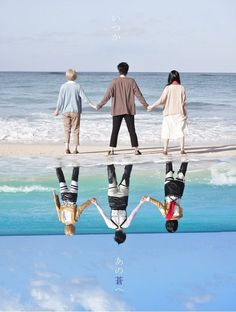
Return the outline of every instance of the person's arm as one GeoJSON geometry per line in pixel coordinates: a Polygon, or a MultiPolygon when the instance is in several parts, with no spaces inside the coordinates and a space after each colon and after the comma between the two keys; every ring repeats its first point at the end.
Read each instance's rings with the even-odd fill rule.
{"type": "Polygon", "coordinates": [[[107,90],[105,94],[103,99],[96,105],[96,109],[98,110],[104,106],[110,99],[113,95],[114,82],[112,81],[107,90]]]}
{"type": "Polygon", "coordinates": [[[142,205],[145,201],[142,197],[139,203],[136,207],[137,208],[134,208],[124,224],[123,223],[122,228],[126,228],[130,226],[131,223],[137,212],[138,212],[142,205]]]}
{"type": "Polygon", "coordinates": [[[60,111],[61,111],[61,108],[63,104],[64,99],[63,98],[64,96],[63,87],[63,85],[60,89],[58,97],[56,109],[54,113],[55,116],[58,116],[60,111]]]}
{"type": "Polygon", "coordinates": [[[134,94],[138,99],[140,103],[144,106],[145,110],[146,108],[147,110],[148,104],[142,94],[135,80],[134,81],[133,86],[133,90],[134,94]]]}
{"type": "Polygon", "coordinates": [[[159,201],[154,198],[153,198],[149,196],[144,196],[144,200],[148,202],[150,202],[159,208],[160,211],[163,217],[165,217],[166,214],[165,213],[164,205],[159,201]]]}
{"type": "Polygon", "coordinates": [[[162,95],[161,96],[153,105],[149,105],[148,109],[146,110],[150,111],[154,108],[158,108],[157,107],[165,104],[167,97],[167,86],[163,91],[162,95]]]}
{"type": "Polygon", "coordinates": [[[96,207],[104,220],[106,224],[109,228],[116,229],[115,223],[114,225],[113,223],[106,215],[103,210],[98,204],[96,199],[94,198],[92,199],[91,200],[91,201],[96,207]]]}
{"type": "Polygon", "coordinates": [[[90,205],[91,205],[91,200],[89,200],[85,201],[83,204],[81,204],[79,208],[77,208],[75,219],[76,222],[78,220],[80,216],[86,208],[90,205]]]}
{"type": "Polygon", "coordinates": [[[91,101],[89,99],[85,93],[82,87],[80,85],[79,88],[79,96],[81,97],[83,105],[85,103],[88,105],[92,105],[91,101]]]}
{"type": "Polygon", "coordinates": [[[60,214],[60,203],[58,195],[54,192],[56,191],[53,191],[53,198],[55,205],[59,221],[61,221],[60,214]]]}
{"type": "Polygon", "coordinates": [[[171,220],[177,220],[181,218],[183,218],[183,208],[181,208],[178,204],[178,215],[179,216],[175,217],[175,212],[173,216],[174,218],[171,220]]]}
{"type": "Polygon", "coordinates": [[[184,87],[183,90],[182,94],[183,108],[183,113],[185,117],[187,117],[186,102],[186,95],[184,87]]]}

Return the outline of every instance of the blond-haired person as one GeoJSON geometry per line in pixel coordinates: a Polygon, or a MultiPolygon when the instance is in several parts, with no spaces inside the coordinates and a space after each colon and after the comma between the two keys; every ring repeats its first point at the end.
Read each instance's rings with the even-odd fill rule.
{"type": "Polygon", "coordinates": [[[63,173],[62,168],[56,168],[56,172],[58,179],[60,187],[60,191],[62,203],[60,203],[58,195],[53,191],[53,197],[59,221],[65,224],[64,232],[67,236],[71,236],[75,234],[75,224],[86,207],[87,208],[91,203],[91,199],[86,201],[78,208],[76,204],[77,199],[78,195],[78,185],[79,167],[73,167],[72,176],[71,186],[69,191],[63,173]]]}
{"type": "Polygon", "coordinates": [[[66,76],[67,82],[61,86],[58,98],[57,105],[56,109],[54,113],[56,117],[62,112],[64,121],[65,141],[65,151],[67,155],[71,153],[69,145],[70,143],[70,134],[73,129],[74,141],[75,147],[73,153],[76,154],[78,153],[79,142],[80,122],[80,116],[82,112],[82,104],[92,105],[92,104],[86,95],[82,87],[75,81],[77,78],[77,72],[73,69],[68,69],[66,72],[66,76]]]}

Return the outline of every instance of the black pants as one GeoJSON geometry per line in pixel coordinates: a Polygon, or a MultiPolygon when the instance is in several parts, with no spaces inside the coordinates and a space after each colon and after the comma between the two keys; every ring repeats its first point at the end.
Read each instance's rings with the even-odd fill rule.
{"type": "Polygon", "coordinates": [[[181,172],[185,178],[188,163],[186,162],[182,162],[179,170],[177,174],[177,178],[175,180],[172,174],[174,173],[173,169],[172,162],[167,162],[166,165],[166,170],[165,189],[165,196],[175,196],[179,198],[181,198],[183,195],[185,185],[184,180],[182,177],[182,175],[178,176],[181,172]],[[171,175],[167,175],[170,173],[171,173],[171,175]]]}
{"type": "Polygon", "coordinates": [[[114,210],[126,210],[126,208],[128,204],[128,193],[130,181],[130,177],[132,169],[132,165],[127,165],[125,166],[123,175],[119,184],[118,186],[117,179],[116,174],[115,167],[113,164],[107,166],[108,180],[109,185],[108,188],[108,200],[110,208],[114,210]]]}
{"type": "Polygon", "coordinates": [[[134,115],[130,115],[127,114],[123,115],[113,116],[113,125],[110,142],[110,147],[116,147],[117,145],[117,141],[118,135],[123,118],[124,118],[129,132],[132,147],[138,147],[138,142],[137,135],[135,130],[134,119],[134,115]]]}

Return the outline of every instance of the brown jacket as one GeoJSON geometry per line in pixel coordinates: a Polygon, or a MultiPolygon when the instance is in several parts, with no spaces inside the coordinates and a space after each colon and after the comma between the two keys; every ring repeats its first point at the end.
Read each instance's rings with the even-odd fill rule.
{"type": "MultiPolygon", "coordinates": [[[[171,206],[167,203],[162,204],[162,203],[155,199],[150,197],[150,199],[149,201],[159,208],[160,211],[163,217],[166,218],[167,215],[170,207],[171,206]]],[[[179,206],[176,204],[177,208],[176,206],[177,209],[175,209],[174,214],[171,220],[177,220],[183,217],[183,209],[179,206]]]]}
{"type": "Polygon", "coordinates": [[[62,216],[63,211],[66,210],[71,212],[72,214],[72,224],[75,224],[78,220],[80,216],[86,207],[87,208],[91,203],[90,199],[86,201],[78,208],[76,204],[65,205],[61,205],[59,199],[58,195],[54,192],[53,193],[53,197],[56,209],[58,216],[58,218],[60,222],[64,223],[62,216]]]}
{"type": "Polygon", "coordinates": [[[98,104],[98,108],[100,108],[108,102],[111,97],[112,99],[112,105],[111,112],[113,116],[128,114],[129,115],[135,115],[136,111],[135,106],[135,95],[144,107],[146,109],[148,105],[141,92],[136,82],[133,78],[125,77],[120,77],[113,80],[109,86],[102,101],[98,104]]]}

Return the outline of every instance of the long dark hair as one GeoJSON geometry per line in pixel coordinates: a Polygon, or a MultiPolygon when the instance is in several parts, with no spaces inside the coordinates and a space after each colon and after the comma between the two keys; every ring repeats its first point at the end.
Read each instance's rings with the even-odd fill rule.
{"type": "Polygon", "coordinates": [[[177,81],[180,85],[181,83],[180,76],[178,71],[174,70],[172,70],[169,74],[168,78],[168,82],[167,85],[171,85],[174,81],[177,81]]]}

